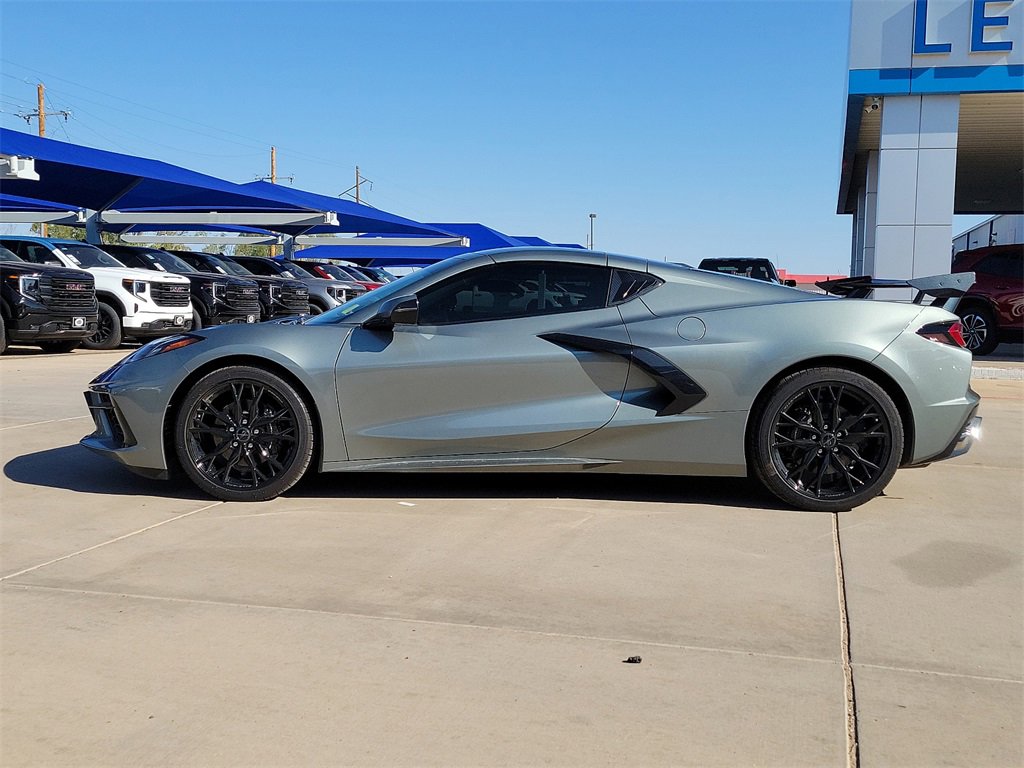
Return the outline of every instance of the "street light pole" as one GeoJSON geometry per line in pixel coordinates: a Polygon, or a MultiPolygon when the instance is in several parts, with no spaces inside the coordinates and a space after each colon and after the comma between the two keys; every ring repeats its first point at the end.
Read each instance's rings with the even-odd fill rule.
{"type": "Polygon", "coordinates": [[[594,224],[597,214],[595,213],[589,213],[590,223],[590,228],[589,247],[590,251],[594,249],[594,224]]]}

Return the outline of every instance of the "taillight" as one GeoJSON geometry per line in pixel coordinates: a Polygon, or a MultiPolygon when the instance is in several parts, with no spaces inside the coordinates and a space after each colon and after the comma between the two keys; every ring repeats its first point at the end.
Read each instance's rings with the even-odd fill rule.
{"type": "Polygon", "coordinates": [[[963,335],[960,320],[955,321],[931,323],[920,328],[917,332],[920,336],[937,342],[965,348],[966,344],[963,335]]]}

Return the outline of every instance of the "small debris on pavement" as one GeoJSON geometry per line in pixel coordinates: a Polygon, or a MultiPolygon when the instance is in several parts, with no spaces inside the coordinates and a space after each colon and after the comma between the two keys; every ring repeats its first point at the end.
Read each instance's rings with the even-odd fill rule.
{"type": "Polygon", "coordinates": [[[639,656],[631,656],[624,660],[623,659],[623,663],[638,664],[642,662],[642,658],[639,656]]]}

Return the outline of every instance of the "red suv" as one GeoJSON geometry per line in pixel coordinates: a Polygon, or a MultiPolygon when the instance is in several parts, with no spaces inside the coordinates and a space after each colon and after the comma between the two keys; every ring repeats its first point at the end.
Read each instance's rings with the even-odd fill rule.
{"type": "Polygon", "coordinates": [[[958,253],[953,258],[952,272],[976,272],[976,282],[959,303],[957,314],[961,317],[963,334],[967,347],[976,355],[990,354],[1001,341],[1021,341],[1024,337],[1024,244],[983,247],[958,253]]]}

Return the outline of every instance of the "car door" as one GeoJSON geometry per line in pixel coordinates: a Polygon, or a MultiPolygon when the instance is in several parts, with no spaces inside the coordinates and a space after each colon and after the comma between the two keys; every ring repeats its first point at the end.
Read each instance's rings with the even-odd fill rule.
{"type": "Polygon", "coordinates": [[[610,422],[623,394],[629,362],[618,354],[569,348],[543,336],[564,332],[619,344],[627,342],[619,310],[607,302],[610,270],[597,264],[521,261],[480,266],[420,290],[418,325],[397,325],[390,332],[357,328],[347,340],[339,359],[337,386],[349,459],[365,459],[489,454],[550,449],[588,434],[610,422]]]}

